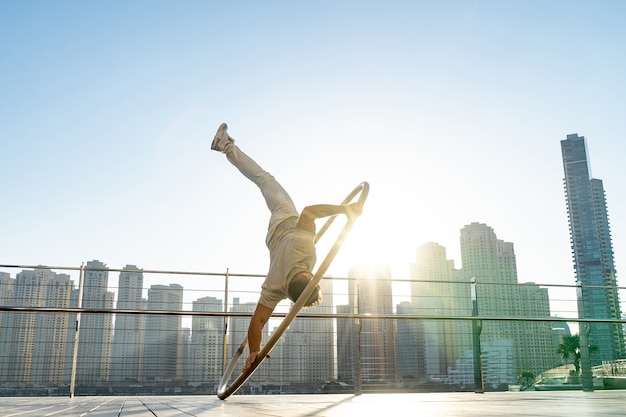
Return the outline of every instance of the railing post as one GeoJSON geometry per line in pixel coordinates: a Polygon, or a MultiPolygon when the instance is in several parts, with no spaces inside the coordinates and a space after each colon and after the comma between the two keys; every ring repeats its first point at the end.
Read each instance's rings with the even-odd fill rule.
{"type": "MultiPolygon", "coordinates": [[[[473,353],[474,377],[474,389],[475,393],[484,393],[484,382],[482,366],[482,360],[480,340],[480,335],[482,331],[482,320],[472,320],[473,353]]],[[[477,292],[476,287],[476,278],[472,277],[470,281],[471,282],[470,291],[471,289],[472,316],[477,318],[478,314],[477,292]]]]}
{"type": "MultiPolygon", "coordinates": [[[[589,353],[589,347],[588,336],[591,330],[591,327],[589,323],[579,322],[579,341],[580,359],[581,379],[583,391],[593,391],[593,383],[591,369],[591,365],[589,353]]],[[[577,283],[577,291],[578,313],[580,319],[585,318],[583,291],[582,281],[578,280],[577,283]]]]}
{"type": "MultiPolygon", "coordinates": [[[[73,352],[70,383],[69,392],[70,399],[74,397],[76,375],[77,359],[79,339],[80,321],[81,315],[80,311],[76,313],[75,334],[73,346],[73,352]]],[[[85,266],[84,261],[81,265],[79,276],[77,308],[82,308],[82,301],[84,281],[84,274],[85,266]]]]}
{"type": "MultiPolygon", "coordinates": [[[[223,325],[223,349],[222,360],[223,362],[222,373],[224,373],[226,369],[227,365],[227,340],[228,320],[228,316],[225,314],[223,320],[224,324],[223,325]]],[[[224,302],[224,313],[228,312],[228,297],[229,275],[229,268],[226,269],[225,279],[224,302]]]]}
{"type": "MultiPolygon", "coordinates": [[[[356,331],[355,343],[356,343],[355,379],[354,384],[355,390],[354,394],[358,396],[362,394],[362,371],[361,362],[362,358],[361,345],[361,339],[362,323],[361,319],[357,317],[355,321],[356,331]]],[[[360,313],[359,287],[358,282],[358,276],[355,280],[355,306],[356,314],[359,315],[360,313]]]]}

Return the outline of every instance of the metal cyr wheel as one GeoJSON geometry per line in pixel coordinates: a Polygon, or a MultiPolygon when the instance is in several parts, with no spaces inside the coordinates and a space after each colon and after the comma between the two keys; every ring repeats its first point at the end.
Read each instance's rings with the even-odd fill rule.
{"type": "MultiPolygon", "coordinates": [[[[245,350],[247,343],[247,336],[243,341],[233,357],[223,375],[219,385],[217,395],[219,399],[224,400],[238,390],[252,375],[261,363],[267,356],[299,312],[320,281],[335,257],[356,220],[356,217],[348,217],[347,221],[333,245],[312,278],[290,310],[257,355],[257,359],[247,371],[241,373],[229,386],[228,383],[239,359],[245,350]]],[[[362,182],[343,200],[342,205],[350,204],[358,194],[357,203],[363,206],[369,193],[369,186],[368,182],[362,182]]],[[[334,221],[337,216],[331,216],[317,233],[314,241],[317,243],[334,221]]]]}

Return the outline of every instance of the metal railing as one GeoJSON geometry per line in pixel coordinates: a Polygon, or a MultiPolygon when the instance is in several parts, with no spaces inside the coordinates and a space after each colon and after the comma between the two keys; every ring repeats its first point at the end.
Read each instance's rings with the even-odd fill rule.
{"type": "MultiPolygon", "coordinates": [[[[517,384],[524,370],[537,377],[550,372],[550,381],[580,382],[571,371],[573,356],[564,361],[558,353],[566,323],[583,328],[582,337],[597,323],[607,327],[623,343],[622,318],[578,318],[582,285],[522,284],[483,282],[479,279],[415,280],[377,276],[337,278],[325,277],[322,283],[327,295],[321,306],[302,311],[271,354],[272,359],[258,370],[240,393],[326,392],[376,390],[501,390],[517,384]],[[490,299],[494,294],[509,295],[514,298],[490,299]]],[[[0,265],[0,284],[0,395],[45,395],[213,393],[228,360],[245,335],[248,319],[253,312],[264,275],[138,269],[132,265],[118,270],[94,261],[77,267],[0,265]],[[112,273],[119,273],[117,286],[108,282],[112,273]]],[[[592,368],[593,348],[581,361],[583,383],[594,383],[584,378],[626,374],[621,356],[592,368]]],[[[288,302],[278,306],[266,330],[265,339],[288,310],[288,302]]]]}

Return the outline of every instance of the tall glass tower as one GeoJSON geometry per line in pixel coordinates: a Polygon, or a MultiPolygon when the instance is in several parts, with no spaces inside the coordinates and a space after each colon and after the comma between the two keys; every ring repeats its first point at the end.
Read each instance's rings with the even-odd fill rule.
{"type": "MultiPolygon", "coordinates": [[[[561,143],[562,154],[565,176],[564,180],[574,267],[576,278],[582,285],[582,307],[579,311],[579,318],[608,319],[621,319],[618,291],[616,287],[616,275],[607,208],[602,180],[592,178],[588,161],[585,137],[570,133],[561,143]]],[[[597,346],[598,350],[591,355],[591,362],[595,365],[605,361],[611,361],[624,357],[624,334],[620,324],[602,323],[592,323],[590,327],[589,344],[597,346]]]]}

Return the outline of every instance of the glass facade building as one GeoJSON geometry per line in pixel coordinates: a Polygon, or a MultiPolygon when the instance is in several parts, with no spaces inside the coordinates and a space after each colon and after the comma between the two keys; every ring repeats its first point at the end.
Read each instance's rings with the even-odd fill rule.
{"type": "MultiPolygon", "coordinates": [[[[616,283],[616,274],[604,188],[601,180],[592,178],[587,153],[585,138],[576,134],[570,134],[561,143],[562,154],[565,178],[564,182],[567,205],[571,244],[576,279],[583,287],[579,317],[590,319],[621,319],[621,314],[616,283]]],[[[597,347],[597,351],[591,355],[592,364],[624,358],[624,336],[621,324],[605,323],[592,323],[590,327],[589,344],[597,347]]]]}

